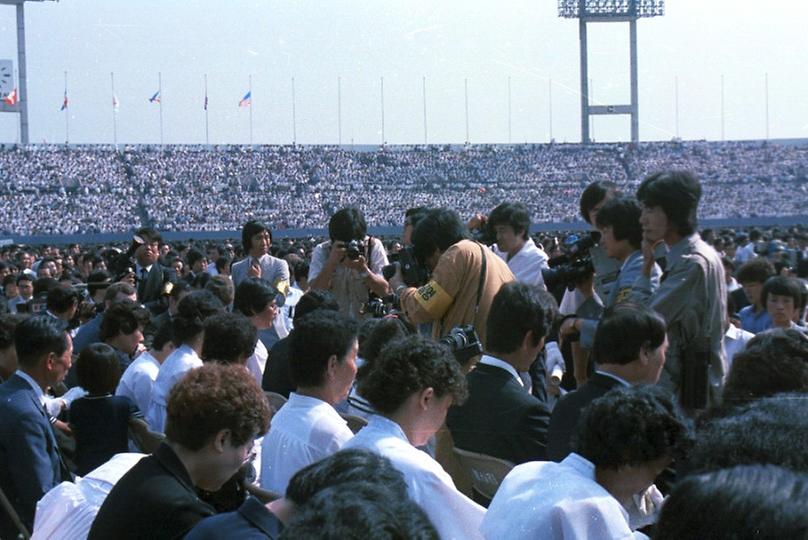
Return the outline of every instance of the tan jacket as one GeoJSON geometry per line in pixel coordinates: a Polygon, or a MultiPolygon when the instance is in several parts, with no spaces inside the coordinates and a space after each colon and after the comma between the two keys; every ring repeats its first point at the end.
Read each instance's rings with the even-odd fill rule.
{"type": "Polygon", "coordinates": [[[447,249],[440,257],[428,283],[420,288],[408,288],[401,295],[400,301],[402,309],[410,321],[415,324],[433,321],[433,337],[437,339],[447,334],[454,326],[473,323],[483,344],[486,338],[486,321],[494,297],[502,285],[516,279],[505,262],[487,247],[470,240],[462,240],[447,249]],[[486,260],[486,276],[483,285],[479,309],[475,319],[475,306],[481,271],[483,253],[486,260]]]}

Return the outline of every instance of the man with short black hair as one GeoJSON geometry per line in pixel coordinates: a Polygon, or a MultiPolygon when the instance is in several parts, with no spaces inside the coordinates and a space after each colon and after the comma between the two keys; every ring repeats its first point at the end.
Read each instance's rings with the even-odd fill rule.
{"type": "MultiPolygon", "coordinates": [[[[16,328],[15,343],[18,358],[19,368],[11,378],[0,386],[0,474],[0,486],[29,532],[32,528],[36,503],[47,491],[64,480],[70,480],[70,475],[61,458],[56,438],[44,406],[45,393],[48,388],[62,381],[71,365],[72,341],[60,322],[51,317],[39,316],[22,321],[16,328]]],[[[0,538],[16,538],[18,531],[6,512],[0,512],[0,538]]]]}
{"type": "Polygon", "coordinates": [[[488,335],[484,354],[474,370],[467,375],[469,397],[464,404],[451,408],[446,420],[456,447],[466,450],[489,455],[518,464],[528,461],[546,459],[547,430],[550,416],[547,406],[529,392],[519,374],[527,372],[541,350],[558,309],[552,296],[537,285],[514,282],[504,285],[494,298],[488,318],[488,335]]]}
{"type": "Polygon", "coordinates": [[[148,325],[149,311],[133,302],[127,300],[112,305],[104,312],[99,335],[100,339],[114,349],[120,363],[121,373],[125,372],[127,368],[132,362],[135,355],[144,340],[143,333],[144,328],[148,325]]]}
{"type": "Polygon", "coordinates": [[[48,292],[46,301],[47,313],[53,317],[62,321],[66,327],[74,317],[79,304],[79,296],[77,292],[71,288],[63,286],[59,286],[48,292]]]}
{"type": "Polygon", "coordinates": [[[737,278],[749,303],[738,312],[738,316],[741,322],[741,328],[754,334],[764,331],[772,326],[772,321],[766,309],[766,305],[762,300],[762,292],[763,284],[771,277],[775,275],[775,267],[765,258],[753,258],[741,266],[737,273],[737,278]]]}
{"type": "Polygon", "coordinates": [[[513,203],[507,202],[499,205],[491,213],[488,218],[488,223],[496,235],[497,243],[490,247],[496,254],[506,261],[517,281],[533,285],[545,286],[541,270],[548,268],[548,256],[541,248],[537,246],[529,235],[530,219],[526,206],[520,202],[513,203]]]}
{"type": "Polygon", "coordinates": [[[177,277],[173,270],[163,266],[158,262],[159,256],[159,247],[162,237],[157,231],[150,227],[142,227],[136,231],[135,235],[144,241],[135,249],[135,275],[138,300],[148,308],[153,314],[157,315],[167,310],[167,301],[164,294],[166,286],[169,282],[173,283],[177,281],[177,277]]]}
{"type": "Polygon", "coordinates": [[[8,304],[9,312],[16,313],[20,304],[27,304],[32,299],[34,294],[33,281],[31,277],[26,273],[20,273],[16,279],[17,288],[18,292],[18,296],[9,300],[8,304]]]}

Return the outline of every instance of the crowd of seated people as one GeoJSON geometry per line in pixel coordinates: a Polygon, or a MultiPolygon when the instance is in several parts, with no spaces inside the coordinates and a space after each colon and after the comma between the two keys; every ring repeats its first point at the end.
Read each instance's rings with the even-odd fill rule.
{"type": "MultiPolygon", "coordinates": [[[[700,231],[713,257],[723,262],[721,291],[738,304],[724,313],[724,346],[746,331],[719,384],[721,397],[694,408],[661,381],[678,331],[652,303],[634,302],[630,285],[597,316],[583,379],[576,380],[569,342],[579,314],[564,314],[560,292],[520,271],[512,252],[527,244],[527,227],[506,217],[496,219],[495,249],[473,239],[456,212],[443,208],[409,213],[406,224],[415,231],[401,238],[370,241],[361,211],[335,211],[351,238],[273,240],[269,224],[242,218],[242,241],[168,243],[155,228],[142,227],[129,246],[6,246],[0,249],[4,297],[0,312],[0,489],[9,503],[0,509],[0,538],[28,533],[58,538],[215,538],[241,535],[258,538],[734,538],[754,536],[761,527],[776,538],[801,538],[808,529],[808,469],[803,449],[808,435],[808,332],[806,324],[808,237],[803,230],[700,231]],[[421,284],[404,277],[407,253],[427,250],[418,260],[430,271],[421,284]],[[342,309],[348,281],[368,299],[358,312],[342,309]],[[320,252],[319,273],[330,279],[308,280],[309,262],[320,252]],[[380,273],[369,261],[389,254],[393,263],[380,273]],[[480,480],[493,478],[493,492],[480,498],[480,480]],[[240,266],[238,284],[230,276],[231,262],[240,266]],[[755,507],[759,493],[767,493],[766,506],[755,507]],[[482,291],[495,286],[490,302],[482,291]]],[[[550,234],[534,237],[529,250],[536,261],[557,258],[561,248],[550,234]]],[[[618,233],[604,220],[593,219],[608,247],[618,233]]],[[[651,287],[662,287],[669,276],[663,273],[651,287]]]]}
{"type": "Polygon", "coordinates": [[[466,215],[511,199],[525,202],[533,222],[574,222],[576,202],[580,189],[591,181],[608,179],[631,191],[650,171],[675,168],[700,171],[704,187],[703,218],[803,215],[808,195],[808,146],[755,142],[685,142],[586,145],[572,144],[440,146],[405,146],[369,148],[323,146],[225,147],[184,146],[160,147],[58,146],[37,145],[0,149],[0,233],[21,235],[122,232],[147,223],[163,231],[237,230],[248,219],[268,220],[278,229],[322,227],[334,210],[351,204],[362,208],[370,226],[396,226],[398,209],[410,206],[450,207],[466,215]]]}

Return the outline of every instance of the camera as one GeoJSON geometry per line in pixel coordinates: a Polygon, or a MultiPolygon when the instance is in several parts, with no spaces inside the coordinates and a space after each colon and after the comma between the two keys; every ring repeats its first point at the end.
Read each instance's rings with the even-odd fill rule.
{"type": "Polygon", "coordinates": [[[358,260],[365,250],[365,245],[363,241],[355,239],[350,241],[345,244],[347,258],[354,261],[358,260]]]}
{"type": "Polygon", "coordinates": [[[548,288],[552,288],[558,284],[564,284],[569,290],[573,290],[575,286],[593,275],[595,271],[594,265],[589,250],[596,244],[598,237],[597,233],[593,233],[587,236],[580,238],[575,235],[571,235],[560,245],[563,254],[548,261],[550,269],[543,272],[543,277],[548,284],[548,288]]]}
{"type": "Polygon", "coordinates": [[[412,246],[406,246],[400,250],[398,254],[392,254],[388,257],[392,262],[388,265],[382,268],[382,274],[386,280],[390,280],[395,274],[398,267],[400,267],[403,281],[408,287],[418,287],[425,284],[428,280],[428,272],[417,260],[412,246]]]}
{"type": "Polygon", "coordinates": [[[375,318],[383,318],[390,315],[396,314],[400,309],[399,299],[394,293],[380,298],[377,297],[369,299],[367,303],[362,306],[361,311],[362,314],[368,314],[375,318]]]}
{"type": "Polygon", "coordinates": [[[445,336],[439,339],[439,343],[445,344],[450,350],[460,364],[465,366],[471,359],[483,353],[483,348],[478,335],[473,325],[469,324],[455,327],[445,336]]]}

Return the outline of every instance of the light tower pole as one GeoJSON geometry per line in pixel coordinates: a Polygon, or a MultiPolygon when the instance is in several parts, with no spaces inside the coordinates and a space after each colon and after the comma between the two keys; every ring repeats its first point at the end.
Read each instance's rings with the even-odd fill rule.
{"type": "Polygon", "coordinates": [[[631,116],[631,140],[635,143],[639,142],[638,78],[637,55],[637,30],[636,23],[639,18],[659,16],[664,15],[664,0],[558,0],[559,16],[563,18],[579,18],[581,111],[581,143],[590,143],[590,116],[600,114],[627,114],[631,116]],[[630,104],[602,105],[590,105],[589,94],[587,24],[596,22],[629,22],[630,104]]]}

